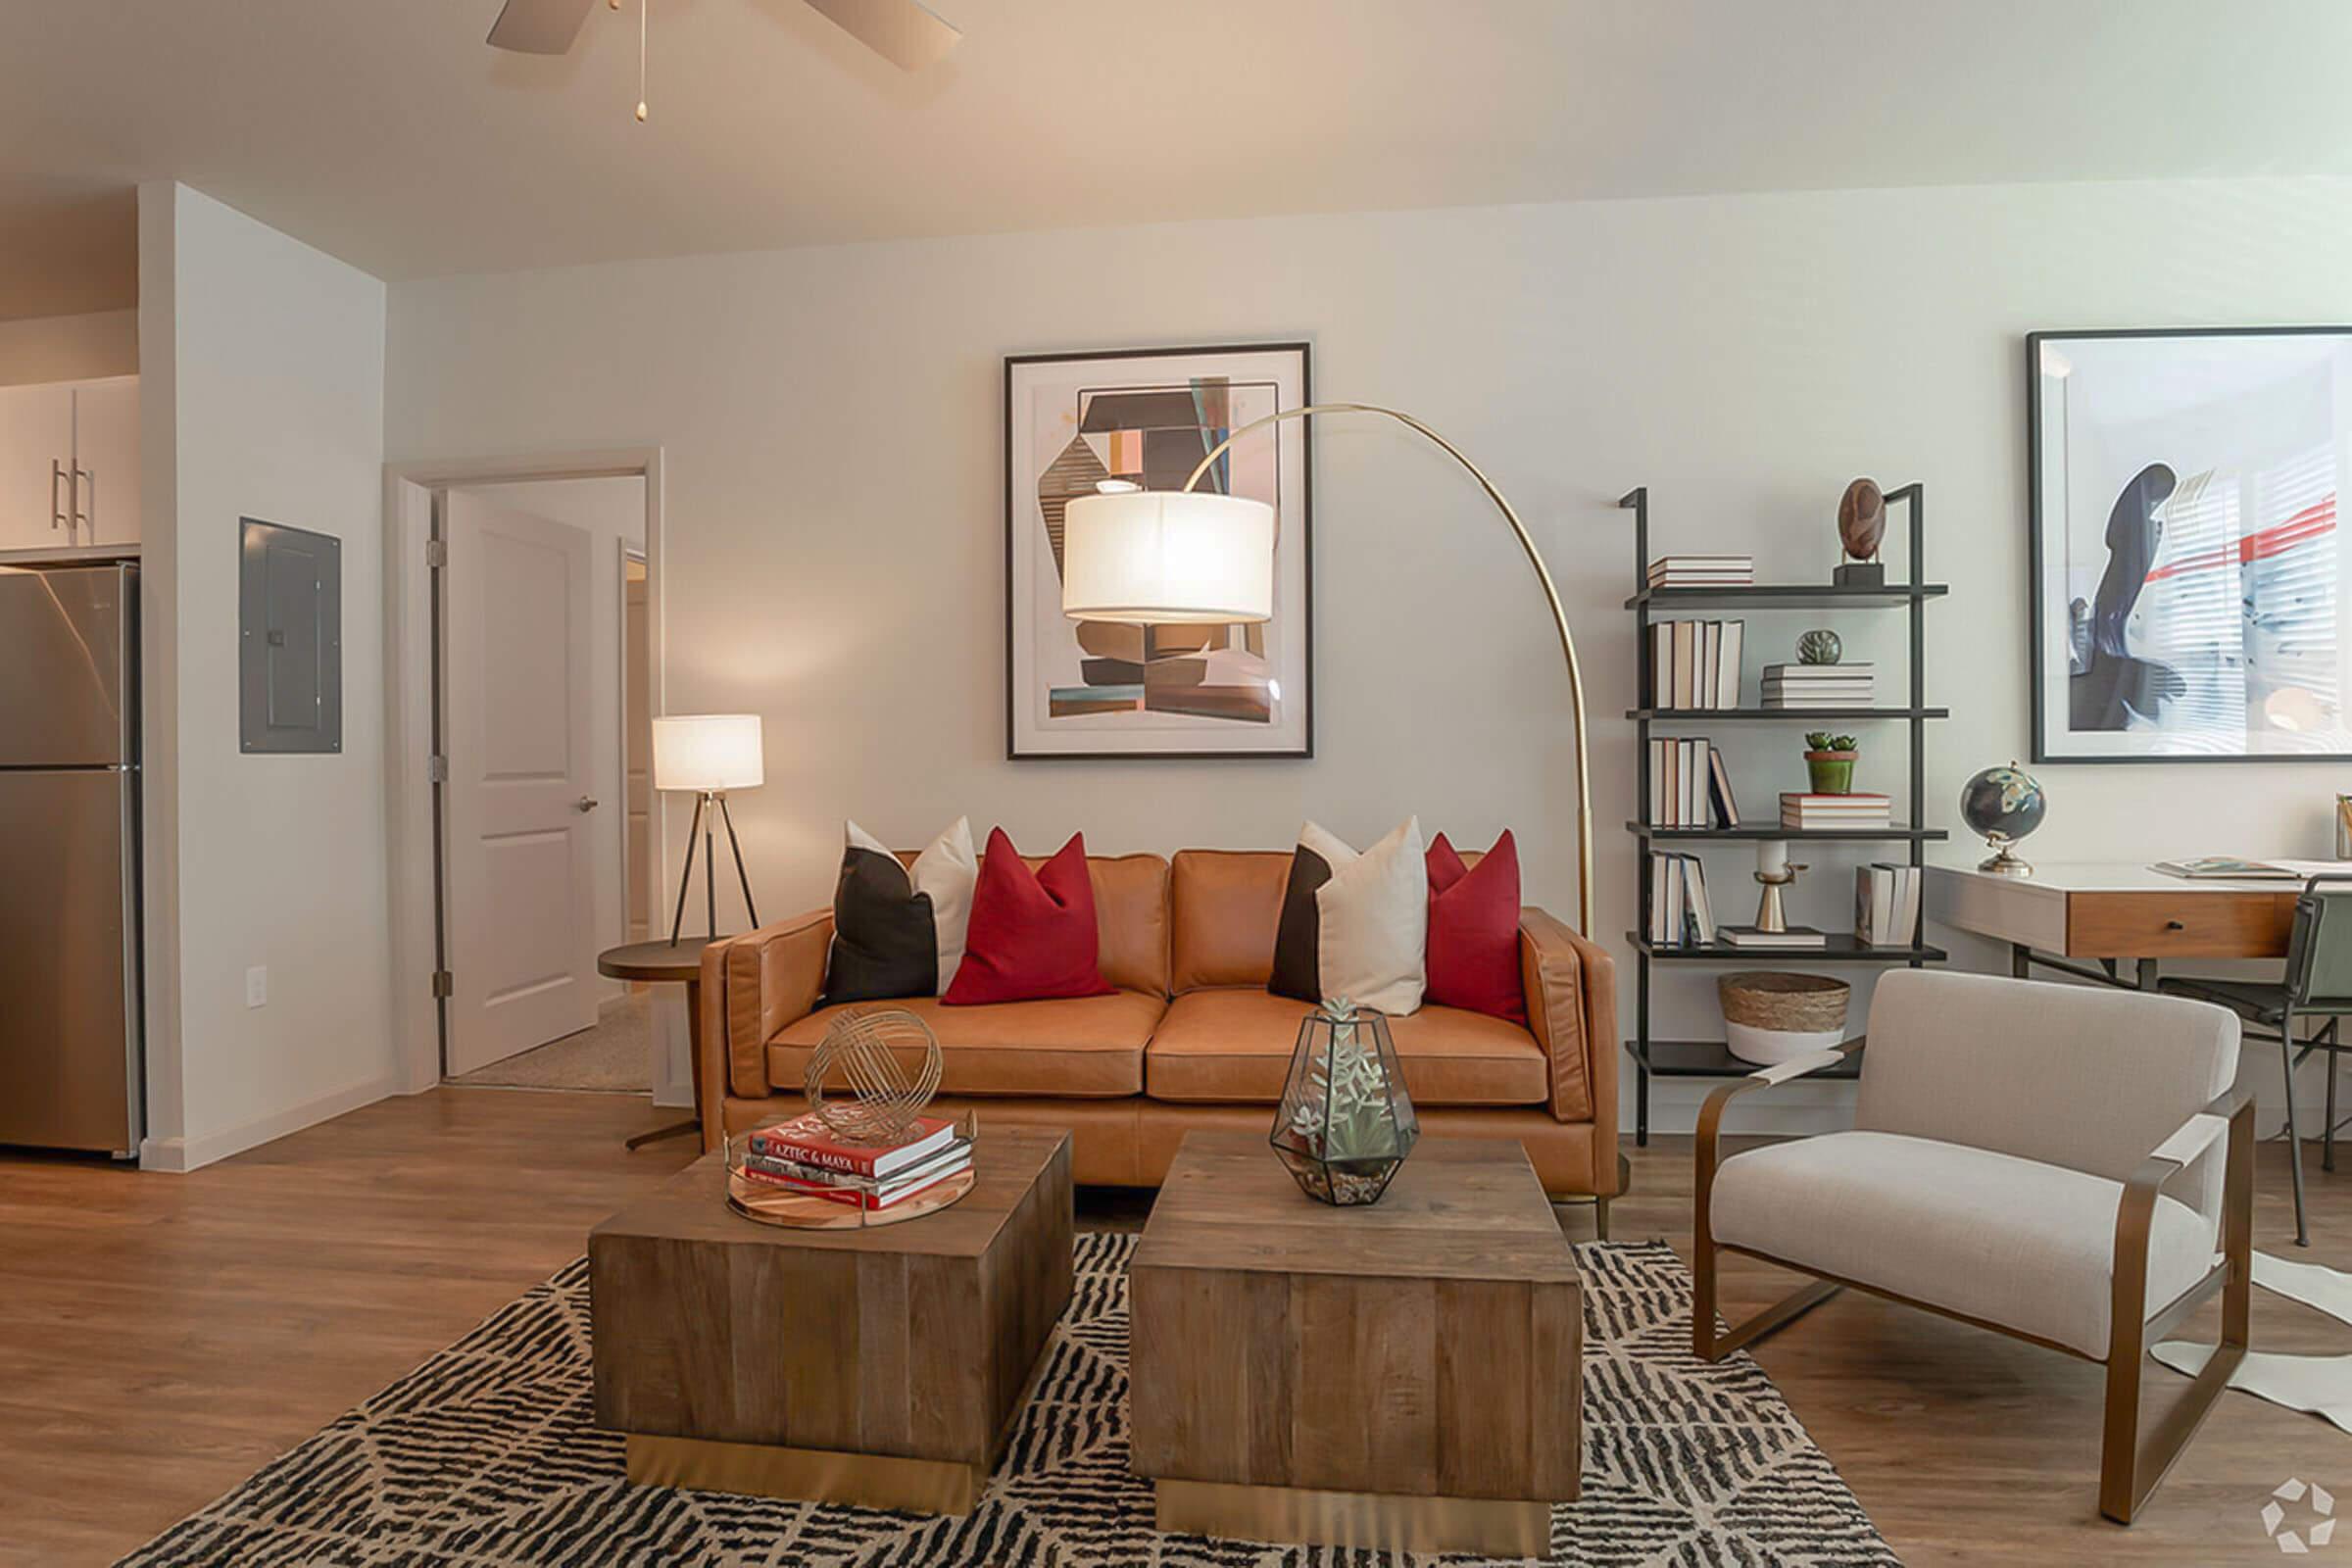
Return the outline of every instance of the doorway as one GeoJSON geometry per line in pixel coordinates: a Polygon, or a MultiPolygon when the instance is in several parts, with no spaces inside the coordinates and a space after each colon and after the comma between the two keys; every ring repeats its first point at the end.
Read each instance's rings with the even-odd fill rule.
{"type": "Polygon", "coordinates": [[[646,476],[639,474],[557,479],[487,479],[431,488],[440,565],[434,573],[438,831],[435,835],[442,1074],[447,1081],[472,1086],[646,1093],[654,1088],[655,1035],[651,996],[597,974],[596,955],[632,939],[651,882],[652,800],[644,780],[652,687],[646,476]]]}

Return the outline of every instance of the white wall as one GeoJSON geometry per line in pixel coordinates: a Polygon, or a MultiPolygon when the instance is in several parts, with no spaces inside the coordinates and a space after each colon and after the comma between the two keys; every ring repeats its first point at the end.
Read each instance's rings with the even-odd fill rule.
{"type": "Polygon", "coordinates": [[[0,386],[100,378],[136,373],[139,368],[139,313],[134,309],[90,314],[0,320],[0,386]]]}
{"type": "MultiPolygon", "coordinates": [[[[1562,580],[1591,692],[1600,936],[1616,945],[1635,908],[1633,692],[1631,521],[1614,497],[1649,485],[1655,550],[1752,549],[1767,579],[1825,579],[1835,560],[1834,506],[1848,478],[1926,483],[1931,575],[1953,589],[1931,612],[1929,690],[1955,715],[1930,737],[1928,821],[1951,825],[1958,784],[1978,767],[2028,754],[2024,333],[2034,328],[2352,319],[2352,181],[2231,181],[1817,193],[1204,223],[650,262],[399,284],[391,292],[386,447],[404,460],[653,442],[666,448],[664,699],[670,710],[761,710],[769,730],[768,785],[736,801],[756,882],[769,916],[826,900],[845,813],[896,842],[918,843],[958,811],[1043,851],[1079,826],[1097,850],[1285,844],[1304,815],[1363,842],[1410,811],[1473,844],[1517,828],[1532,899],[1572,910],[1575,857],[1569,706],[1541,601],[1504,529],[1446,460],[1387,424],[1326,420],[1316,439],[1316,760],[1310,762],[1013,763],[1004,760],[1002,358],[1006,353],[1311,336],[1317,395],[1397,404],[1458,441],[1518,503],[1562,580]]],[[[2029,853],[2054,858],[2325,852],[2334,769],[2273,765],[2043,768],[2052,815],[2029,853]]],[[[1802,783],[1794,730],[1726,738],[1750,801],[1802,783]]],[[[1715,1028],[1709,970],[1662,986],[1660,1030],[1715,1028]]],[[[1797,917],[1844,924],[1850,875],[1821,869],[1796,890],[1797,917]]],[[[1901,787],[1899,729],[1866,734],[1862,784],[1901,787]]],[[[1751,665],[1788,653],[1805,617],[1750,625],[1751,665]]],[[[1900,679],[1900,645],[1853,619],[1847,645],[1900,679]]],[[[1749,895],[1740,856],[1715,854],[1717,903],[1737,911],[1749,895]]],[[[1699,1085],[1661,1091],[1661,1125],[1687,1124],[1699,1085]]],[[[1961,962],[1998,968],[1988,945],[1961,942],[1961,962]]]]}
{"type": "MultiPolygon", "coordinates": [[[[636,476],[489,485],[466,488],[495,505],[514,508],[585,530],[592,535],[591,569],[592,746],[596,760],[592,792],[601,805],[595,820],[595,927],[600,947],[618,946],[627,940],[623,870],[627,815],[627,799],[621,744],[621,544],[643,550],[645,528],[644,478],[636,476]]],[[[606,996],[619,996],[627,989],[618,981],[599,981],[606,996]]]]}
{"type": "Polygon", "coordinates": [[[150,648],[148,785],[151,810],[149,992],[151,1125],[145,1163],[188,1169],[383,1096],[395,1077],[389,1025],[384,807],[381,514],[385,290],[381,283],[192,190],[166,184],[142,187],[143,455],[150,648]],[[322,531],[342,539],[343,747],[335,756],[244,757],[238,749],[238,519],[247,515],[322,531]],[[243,1000],[248,965],[269,967],[268,1005],[248,1010],[243,1000]]]}

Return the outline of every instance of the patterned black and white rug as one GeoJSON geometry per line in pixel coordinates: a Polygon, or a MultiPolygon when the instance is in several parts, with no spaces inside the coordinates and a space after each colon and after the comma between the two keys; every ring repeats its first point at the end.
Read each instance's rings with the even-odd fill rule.
{"type": "MultiPolygon", "coordinates": [[[[593,1426],[585,1260],[531,1291],[422,1366],[122,1561],[137,1568],[571,1568],[703,1564],[749,1568],[1365,1568],[1476,1560],[1250,1544],[1153,1533],[1151,1485],[1129,1472],[1125,1418],[1127,1321],[1125,1271],[1132,1236],[1089,1233],[1078,1238],[1076,1295],[1004,1460],[971,1516],[953,1520],[628,1485],[620,1440],[593,1426]]],[[[1897,1562],[1856,1500],[1757,1363],[1743,1353],[1709,1367],[1689,1352],[1689,1275],[1669,1247],[1658,1244],[1579,1246],[1586,1292],[1586,1464],[1582,1500],[1554,1510],[1551,1562],[1565,1564],[1859,1565],[1897,1562]]]]}

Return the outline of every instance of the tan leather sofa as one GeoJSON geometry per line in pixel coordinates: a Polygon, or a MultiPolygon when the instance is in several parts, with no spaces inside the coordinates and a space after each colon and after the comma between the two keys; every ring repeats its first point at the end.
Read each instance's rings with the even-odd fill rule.
{"type": "MultiPolygon", "coordinates": [[[[1074,1178],[1081,1184],[1156,1187],[1190,1127],[1269,1129],[1305,1004],[1265,992],[1291,857],[1287,852],[1188,851],[1168,859],[1146,854],[1089,859],[1101,932],[1100,967],[1116,994],[1083,999],[951,1007],[930,997],[895,1003],[923,1017],[943,1046],[942,1107],[976,1108],[982,1120],[1061,1127],[1073,1132],[1074,1178]]],[[[1522,911],[1521,965],[1532,1028],[1435,1004],[1390,1022],[1408,1089],[1428,1134],[1518,1140],[1553,1195],[1608,1198],[1619,1192],[1615,996],[1612,958],[1543,909],[1522,911]]],[[[839,1008],[817,1007],[832,932],[831,910],[820,908],[708,947],[703,957],[702,1095],[706,1148],[716,1148],[721,1126],[736,1132],[798,1110],[806,1064],[839,1008]]]]}

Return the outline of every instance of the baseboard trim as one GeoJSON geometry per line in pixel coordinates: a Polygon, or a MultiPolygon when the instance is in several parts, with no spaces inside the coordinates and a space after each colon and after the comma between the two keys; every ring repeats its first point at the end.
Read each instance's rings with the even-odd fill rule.
{"type": "Polygon", "coordinates": [[[180,1136],[142,1139],[138,1161],[143,1170],[176,1173],[188,1173],[402,1092],[399,1076],[387,1074],[240,1125],[191,1139],[180,1136]]]}

